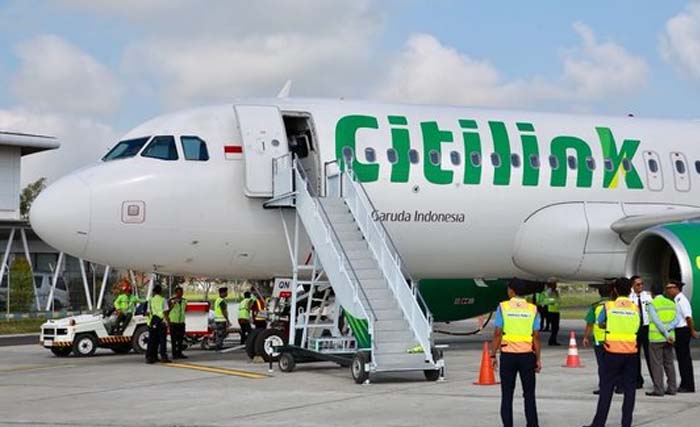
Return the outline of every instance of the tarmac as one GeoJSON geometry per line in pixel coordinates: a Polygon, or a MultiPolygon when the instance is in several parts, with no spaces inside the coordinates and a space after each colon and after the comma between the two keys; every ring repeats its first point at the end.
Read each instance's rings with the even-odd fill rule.
{"type": "MultiPolygon", "coordinates": [[[[110,350],[101,350],[92,358],[57,358],[37,344],[0,347],[0,426],[361,426],[499,426],[500,386],[479,386],[472,384],[478,377],[483,341],[490,339],[491,329],[478,334],[466,338],[437,334],[438,344],[445,344],[446,381],[427,382],[421,373],[395,373],[374,376],[370,385],[355,385],[348,369],[325,363],[298,365],[293,373],[281,373],[275,364],[273,372],[268,372],[268,365],[251,363],[242,352],[221,353],[192,349],[186,364],[168,365],[146,365],[142,355],[114,355],[110,350]]],[[[580,426],[591,422],[597,397],[592,394],[597,382],[595,360],[592,349],[578,348],[584,367],[576,369],[562,367],[567,355],[568,331],[574,328],[581,343],[582,321],[562,321],[561,347],[543,347],[543,369],[537,379],[537,401],[541,427],[580,426]]],[[[634,422],[636,426],[695,426],[700,418],[700,400],[696,393],[661,397],[646,397],[640,389],[637,394],[634,422]]],[[[521,392],[517,386],[514,409],[516,425],[525,425],[521,392]]],[[[619,426],[621,397],[615,395],[607,426],[619,426]]],[[[459,322],[446,326],[453,331],[474,329],[473,322],[459,322]]],[[[696,362],[700,354],[698,343],[694,343],[693,351],[696,362]]],[[[644,366],[646,391],[652,385],[644,366]]],[[[700,366],[695,362],[696,382],[700,366]]]]}

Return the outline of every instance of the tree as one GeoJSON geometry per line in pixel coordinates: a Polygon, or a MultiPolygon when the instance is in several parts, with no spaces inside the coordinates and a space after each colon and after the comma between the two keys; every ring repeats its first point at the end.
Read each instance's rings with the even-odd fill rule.
{"type": "Polygon", "coordinates": [[[22,191],[20,195],[20,214],[22,219],[27,219],[29,214],[30,209],[33,202],[40,193],[46,186],[46,178],[42,177],[34,182],[27,185],[22,191]]]}
{"type": "Polygon", "coordinates": [[[10,267],[9,275],[10,291],[10,312],[28,312],[32,305],[34,294],[34,285],[30,265],[24,257],[19,256],[15,258],[10,267]]]}

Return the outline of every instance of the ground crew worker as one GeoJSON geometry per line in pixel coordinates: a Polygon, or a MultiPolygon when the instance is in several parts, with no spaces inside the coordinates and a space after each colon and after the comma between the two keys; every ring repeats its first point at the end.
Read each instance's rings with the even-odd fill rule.
{"type": "Polygon", "coordinates": [[[631,290],[631,281],[626,278],[618,278],[615,283],[614,287],[617,298],[613,301],[607,301],[597,320],[601,328],[605,330],[603,365],[598,402],[595,415],[592,424],[585,427],[604,427],[608,416],[615,385],[621,385],[624,395],[622,407],[622,427],[630,427],[632,423],[637,379],[637,340],[636,336],[641,323],[637,306],[628,297],[631,290]]]}
{"type": "Polygon", "coordinates": [[[245,345],[248,335],[252,330],[250,319],[251,315],[251,306],[254,300],[253,299],[250,292],[246,291],[244,294],[244,298],[240,301],[238,311],[238,321],[240,328],[240,345],[245,345]]]}
{"type": "Polygon", "coordinates": [[[666,292],[668,297],[673,298],[676,305],[676,315],[678,319],[677,325],[675,329],[675,346],[676,356],[678,363],[680,378],[680,382],[677,393],[695,393],[695,387],[693,365],[690,350],[690,339],[699,337],[694,327],[691,306],[686,296],[682,293],[683,283],[676,281],[671,281],[666,286],[666,292]]]}
{"type": "Polygon", "coordinates": [[[120,293],[114,301],[113,305],[115,310],[116,320],[112,329],[111,334],[116,335],[123,333],[131,318],[135,309],[135,305],[138,298],[131,294],[132,290],[129,282],[123,279],[120,289],[120,293]]]}
{"type": "Polygon", "coordinates": [[[228,290],[225,286],[218,289],[219,295],[214,304],[215,322],[215,348],[220,351],[223,347],[224,340],[228,333],[228,329],[230,325],[226,299],[228,295],[228,290]]]}
{"type": "Polygon", "coordinates": [[[558,335],[560,324],[560,295],[558,290],[556,281],[550,281],[548,284],[547,296],[545,300],[547,306],[549,323],[551,327],[551,331],[548,343],[549,346],[558,346],[562,345],[558,341],[558,335]]]}
{"type": "Polygon", "coordinates": [[[676,379],[674,348],[675,333],[674,329],[678,322],[676,315],[676,303],[663,295],[664,287],[659,283],[655,283],[652,287],[653,300],[647,305],[649,321],[648,338],[650,353],[650,372],[654,388],[652,392],[646,392],[647,396],[675,395],[677,390],[676,379]],[[664,371],[667,379],[667,386],[664,390],[664,371]]]}
{"type": "Polygon", "coordinates": [[[153,294],[148,302],[148,310],[147,314],[149,330],[149,335],[146,356],[146,363],[152,364],[158,361],[165,363],[171,363],[167,356],[166,339],[168,324],[168,302],[165,298],[161,296],[162,289],[160,285],[155,285],[152,290],[153,294]],[[158,352],[160,355],[160,361],[158,358],[158,352]]]}
{"type": "Polygon", "coordinates": [[[651,295],[644,288],[644,284],[640,276],[632,276],[630,279],[632,286],[632,291],[629,296],[633,303],[637,305],[640,312],[640,316],[642,323],[640,330],[637,336],[638,342],[638,351],[637,356],[639,361],[638,366],[638,370],[637,389],[643,388],[644,382],[641,369],[641,354],[643,349],[647,368],[650,375],[651,375],[648,334],[649,326],[649,318],[646,306],[652,301],[651,295]]]}
{"type": "Polygon", "coordinates": [[[540,315],[540,319],[539,331],[549,331],[550,327],[548,313],[548,307],[546,303],[547,293],[546,288],[540,292],[536,294],[536,303],[538,307],[538,314],[540,315]]]}
{"type": "Polygon", "coordinates": [[[602,371],[602,362],[604,351],[603,347],[605,336],[605,331],[601,329],[596,320],[600,314],[604,307],[605,302],[609,301],[610,297],[610,287],[608,283],[598,287],[600,299],[591,305],[585,317],[586,326],[583,341],[583,346],[586,347],[590,346],[590,337],[592,332],[594,343],[594,351],[596,359],[598,376],[598,389],[593,392],[593,394],[599,394],[599,390],[602,371]]]}
{"type": "Polygon", "coordinates": [[[510,299],[499,304],[496,312],[494,337],[491,358],[495,360],[496,354],[500,349],[501,405],[500,414],[504,427],[513,427],[513,413],[512,406],[516,380],[518,374],[522,384],[526,418],[528,427],[538,427],[538,418],[535,393],[536,383],[536,374],[541,371],[539,332],[539,317],[536,306],[529,303],[518,295],[523,291],[521,282],[517,279],[512,279],[508,286],[508,295],[510,299]]]}
{"type": "Polygon", "coordinates": [[[265,329],[267,326],[267,321],[265,309],[266,307],[265,300],[259,295],[256,297],[251,297],[251,315],[255,329],[265,329]]]}
{"type": "Polygon", "coordinates": [[[188,357],[183,354],[184,346],[184,340],[186,329],[185,314],[187,301],[183,296],[183,288],[179,286],[175,288],[175,296],[168,301],[169,309],[168,315],[170,322],[171,346],[173,359],[187,359],[188,357]]]}

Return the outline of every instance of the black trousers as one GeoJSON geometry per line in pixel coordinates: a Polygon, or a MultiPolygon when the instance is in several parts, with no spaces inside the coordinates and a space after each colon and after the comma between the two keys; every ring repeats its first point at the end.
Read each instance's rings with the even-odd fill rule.
{"type": "Polygon", "coordinates": [[[622,427],[630,427],[632,423],[633,414],[635,403],[637,380],[638,360],[636,354],[617,354],[605,352],[603,356],[603,364],[602,375],[600,383],[600,392],[598,400],[596,412],[592,424],[593,427],[604,427],[607,420],[613,394],[614,387],[619,384],[623,388],[624,396],[622,407],[622,427]]]}
{"type": "Polygon", "coordinates": [[[541,321],[540,330],[548,330],[550,326],[549,317],[548,306],[544,305],[546,306],[539,306],[539,310],[541,310],[540,315],[541,321]]]}
{"type": "Polygon", "coordinates": [[[538,420],[535,391],[536,387],[536,357],[534,353],[502,353],[500,359],[501,397],[501,417],[504,427],[513,427],[513,401],[516,379],[519,374],[523,391],[527,427],[538,427],[538,420]]]}
{"type": "Polygon", "coordinates": [[[171,323],[170,327],[171,337],[171,342],[172,352],[173,358],[178,357],[183,355],[185,331],[186,331],[185,323],[171,323]]]}
{"type": "Polygon", "coordinates": [[[250,321],[242,319],[239,319],[238,322],[239,322],[240,332],[240,345],[242,345],[246,344],[246,341],[248,336],[252,330],[251,326],[250,321]]]}
{"type": "Polygon", "coordinates": [[[637,336],[637,349],[638,369],[637,382],[639,386],[643,385],[644,381],[641,371],[641,353],[643,349],[644,353],[647,369],[647,371],[651,377],[651,374],[649,348],[649,342],[648,335],[649,327],[647,324],[646,326],[642,325],[639,329],[637,336]]]}
{"type": "Polygon", "coordinates": [[[597,366],[598,382],[598,387],[600,390],[600,386],[603,374],[603,359],[605,352],[603,344],[598,345],[594,345],[594,351],[596,359],[597,366]]]}
{"type": "Polygon", "coordinates": [[[153,362],[158,359],[158,354],[160,354],[161,359],[168,359],[166,345],[166,336],[167,332],[165,324],[163,321],[156,321],[157,318],[154,318],[151,325],[149,328],[149,334],[146,355],[146,361],[153,362]]]}
{"type": "Polygon", "coordinates": [[[551,332],[548,343],[551,345],[558,342],[558,335],[560,324],[560,312],[549,312],[548,315],[551,328],[551,332]]]}
{"type": "Polygon", "coordinates": [[[675,344],[676,356],[678,363],[680,376],[681,380],[679,385],[679,389],[685,389],[694,392],[695,390],[694,375],[690,346],[691,336],[689,327],[675,328],[675,344]]]}

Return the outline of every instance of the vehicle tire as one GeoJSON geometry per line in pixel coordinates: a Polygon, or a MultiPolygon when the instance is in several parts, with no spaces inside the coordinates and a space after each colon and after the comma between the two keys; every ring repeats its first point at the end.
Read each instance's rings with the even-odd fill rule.
{"type": "Polygon", "coordinates": [[[289,353],[282,353],[279,357],[278,363],[279,369],[283,372],[291,372],[294,370],[296,363],[294,357],[289,353]]]}
{"type": "Polygon", "coordinates": [[[85,357],[92,356],[95,352],[97,348],[97,341],[93,335],[85,333],[83,334],[77,335],[74,341],[72,352],[79,357],[85,357]]]}
{"type": "Polygon", "coordinates": [[[272,347],[285,345],[285,342],[282,331],[275,329],[263,329],[257,336],[255,340],[255,350],[256,354],[261,356],[266,363],[279,361],[279,352],[274,352],[272,347]]]}
{"type": "Polygon", "coordinates": [[[111,347],[111,349],[114,353],[119,354],[128,354],[132,349],[132,345],[130,344],[124,344],[115,347],[111,347]]]}
{"type": "Polygon", "coordinates": [[[65,347],[53,347],[50,349],[53,354],[58,357],[66,357],[70,355],[70,353],[74,350],[69,346],[65,347]]]}
{"type": "Polygon", "coordinates": [[[439,379],[440,375],[440,370],[438,369],[436,370],[424,370],[424,375],[427,381],[432,381],[430,382],[436,381],[439,379]]]}
{"type": "Polygon", "coordinates": [[[356,384],[362,384],[369,379],[369,372],[366,366],[370,361],[370,356],[367,352],[363,351],[358,351],[353,358],[350,368],[352,376],[356,384]]]}
{"type": "Polygon", "coordinates": [[[246,353],[250,359],[254,359],[255,356],[259,354],[256,353],[256,347],[255,343],[257,337],[261,330],[253,329],[249,334],[246,339],[245,348],[246,353]]]}
{"type": "Polygon", "coordinates": [[[136,328],[132,338],[132,342],[131,346],[137,354],[144,354],[147,349],[149,330],[145,324],[136,328]]]}

